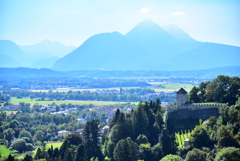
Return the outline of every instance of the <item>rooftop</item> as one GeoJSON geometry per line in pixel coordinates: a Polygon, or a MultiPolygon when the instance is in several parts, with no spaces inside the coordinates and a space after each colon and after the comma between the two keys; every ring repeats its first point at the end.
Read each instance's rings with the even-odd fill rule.
{"type": "Polygon", "coordinates": [[[179,94],[187,94],[187,92],[182,88],[176,93],[179,94]]]}

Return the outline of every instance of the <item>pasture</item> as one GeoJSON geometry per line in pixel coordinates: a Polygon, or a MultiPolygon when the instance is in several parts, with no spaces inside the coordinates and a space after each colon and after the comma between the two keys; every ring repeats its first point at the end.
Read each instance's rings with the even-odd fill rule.
{"type": "Polygon", "coordinates": [[[89,101],[73,100],[69,100],[53,101],[36,101],[35,99],[31,100],[30,98],[26,98],[18,99],[14,97],[12,97],[10,103],[17,104],[21,103],[19,102],[31,103],[29,104],[34,104],[39,103],[37,104],[45,105],[52,104],[54,102],[58,105],[62,104],[66,104],[70,103],[74,105],[76,105],[91,104],[96,105],[111,105],[121,103],[119,104],[128,103],[126,102],[122,102],[106,101],[89,101]]]}
{"type": "Polygon", "coordinates": [[[165,88],[155,87],[153,86],[147,87],[154,90],[157,92],[172,92],[177,91],[181,88],[183,88],[188,92],[192,89],[193,85],[189,84],[175,83],[170,83],[166,84],[161,84],[166,87],[165,88]]]}
{"type": "Polygon", "coordinates": [[[8,149],[3,145],[0,145],[0,152],[2,157],[8,157],[9,154],[13,155],[11,154],[15,154],[19,151],[13,150],[12,151],[8,149]]]}

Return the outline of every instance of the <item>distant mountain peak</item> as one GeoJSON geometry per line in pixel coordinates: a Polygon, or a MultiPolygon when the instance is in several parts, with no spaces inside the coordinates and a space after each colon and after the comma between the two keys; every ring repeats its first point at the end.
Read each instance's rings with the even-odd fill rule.
{"type": "Polygon", "coordinates": [[[190,36],[189,34],[184,31],[179,27],[177,25],[171,24],[170,25],[166,25],[162,26],[162,28],[177,39],[181,41],[194,42],[197,41],[191,37],[190,36]]]}
{"type": "Polygon", "coordinates": [[[145,29],[150,30],[157,29],[161,28],[158,24],[149,19],[144,19],[144,20],[136,25],[133,29],[142,28],[140,29],[144,29],[147,30],[145,29]]]}

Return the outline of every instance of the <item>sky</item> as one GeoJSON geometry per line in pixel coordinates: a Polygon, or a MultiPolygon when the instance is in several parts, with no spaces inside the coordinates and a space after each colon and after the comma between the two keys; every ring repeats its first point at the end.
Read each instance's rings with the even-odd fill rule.
{"type": "Polygon", "coordinates": [[[67,0],[0,0],[0,40],[11,40],[20,45],[30,45],[35,44],[46,39],[61,42],[66,45],[72,45],[77,47],[90,37],[96,34],[101,33],[117,31],[124,35],[140,22],[147,18],[150,19],[161,26],[165,25],[174,24],[178,26],[186,32],[193,38],[199,41],[210,42],[232,45],[236,46],[240,46],[240,0],[152,0],[145,0],[147,1],[138,0],[67,0]]]}

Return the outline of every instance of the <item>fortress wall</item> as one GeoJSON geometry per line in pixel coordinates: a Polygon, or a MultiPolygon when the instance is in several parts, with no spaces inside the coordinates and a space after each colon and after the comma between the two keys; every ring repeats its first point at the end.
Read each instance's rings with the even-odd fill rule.
{"type": "Polygon", "coordinates": [[[167,119],[191,119],[189,118],[197,119],[201,119],[205,120],[212,116],[218,117],[219,115],[218,108],[219,110],[220,105],[190,105],[188,106],[182,106],[173,108],[169,108],[168,110],[167,119]]]}

